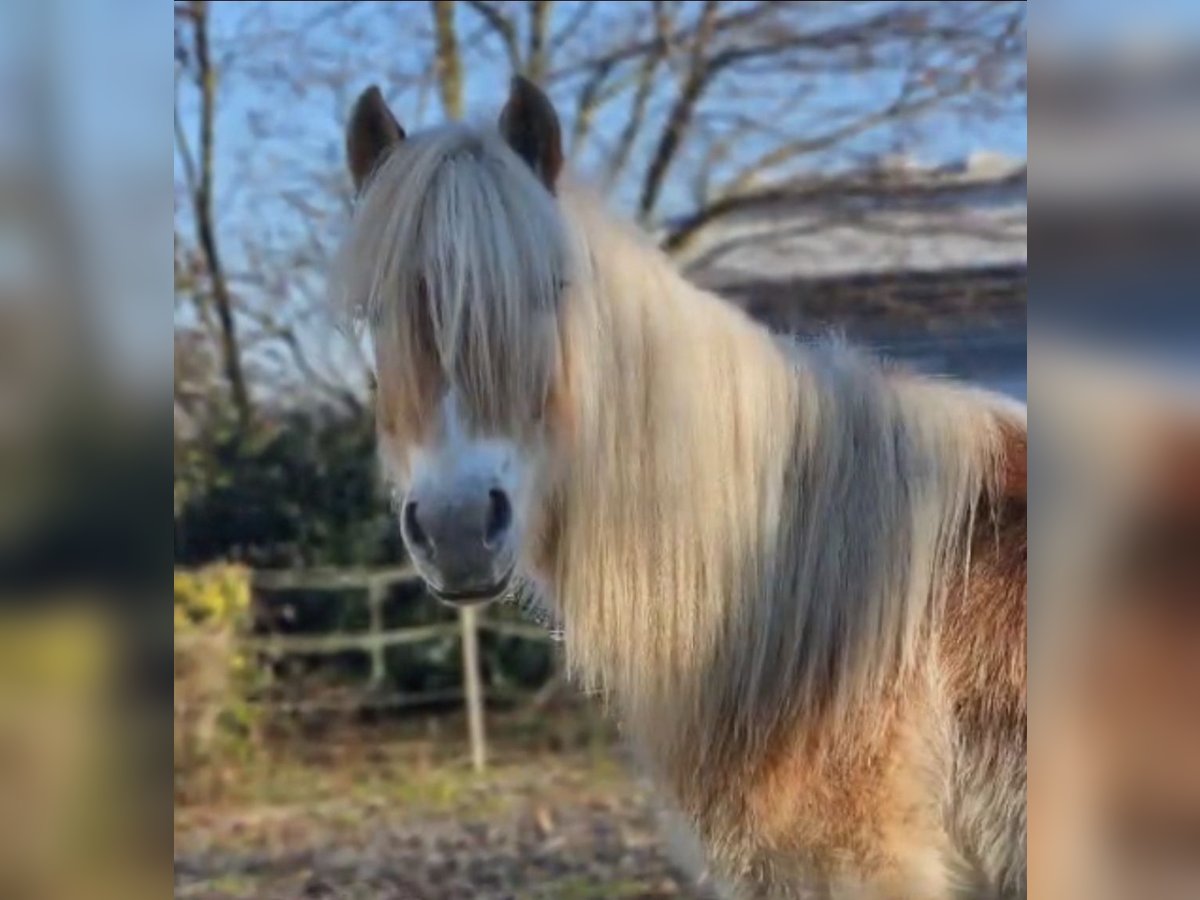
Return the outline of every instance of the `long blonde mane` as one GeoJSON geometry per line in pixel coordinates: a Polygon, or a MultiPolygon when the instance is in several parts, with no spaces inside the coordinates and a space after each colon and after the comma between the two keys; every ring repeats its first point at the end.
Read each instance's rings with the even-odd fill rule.
{"type": "Polygon", "coordinates": [[[767,750],[778,729],[849,717],[918,671],[937,628],[948,583],[967,565],[965,544],[977,506],[998,477],[996,412],[972,391],[890,372],[836,339],[802,346],[776,338],[732,306],[688,284],[645,238],[613,221],[587,192],[566,184],[552,197],[495,133],[451,127],[405,141],[376,173],[356,217],[341,266],[343,297],[401,344],[398,355],[420,352],[417,296],[423,280],[434,344],[444,368],[487,404],[508,408],[516,396],[545,395],[556,378],[572,406],[547,519],[552,523],[543,578],[565,625],[568,663],[586,686],[609,694],[652,761],[668,770],[754,758],[767,750]]]}
{"type": "Polygon", "coordinates": [[[497,135],[458,125],[450,125],[404,141],[382,162],[359,201],[350,233],[336,264],[333,281],[340,305],[356,320],[367,322],[390,342],[396,367],[393,386],[407,405],[420,399],[402,396],[422,384],[421,364],[429,358],[467,395],[471,407],[496,428],[509,424],[514,412],[542,401],[557,370],[556,305],[569,276],[564,224],[552,197],[497,135]]]}

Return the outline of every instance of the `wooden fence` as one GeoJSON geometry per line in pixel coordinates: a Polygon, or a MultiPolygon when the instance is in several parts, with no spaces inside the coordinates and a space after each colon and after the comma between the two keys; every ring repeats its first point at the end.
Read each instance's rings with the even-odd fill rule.
{"type": "MultiPolygon", "coordinates": [[[[250,648],[274,657],[296,654],[326,655],[358,650],[366,653],[370,661],[369,688],[380,689],[386,680],[385,650],[389,647],[457,636],[460,642],[464,685],[462,693],[467,717],[472,764],[476,771],[483,771],[487,757],[484,710],[485,696],[479,657],[478,632],[483,630],[536,641],[551,641],[550,635],[544,629],[530,624],[501,620],[480,614],[476,607],[459,607],[456,622],[394,629],[385,629],[383,609],[389,590],[397,584],[415,583],[416,575],[410,567],[369,570],[276,570],[254,572],[251,585],[255,591],[304,591],[309,592],[359,590],[365,591],[369,618],[367,630],[362,632],[341,632],[317,635],[299,634],[273,634],[247,639],[250,648]]],[[[436,699],[425,693],[396,699],[390,705],[399,706],[436,699]]]]}

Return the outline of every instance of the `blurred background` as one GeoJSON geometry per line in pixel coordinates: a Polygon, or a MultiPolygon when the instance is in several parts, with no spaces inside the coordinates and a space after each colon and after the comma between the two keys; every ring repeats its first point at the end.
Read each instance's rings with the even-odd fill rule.
{"type": "Polygon", "coordinates": [[[8,0],[0,9],[0,897],[164,896],[167,836],[173,836],[174,894],[186,897],[706,897],[672,861],[652,802],[598,701],[562,683],[553,629],[502,606],[466,622],[427,600],[410,578],[373,455],[371,359],[327,308],[323,280],[351,207],[341,131],[354,96],[376,82],[408,131],[456,117],[493,121],[513,71],[539,80],[557,105],[574,175],[604,189],[616,211],[641,223],[687,273],[777,329],[804,334],[838,330],[922,370],[966,378],[1031,402],[1034,541],[1030,776],[1031,894],[1046,897],[1195,897],[1200,811],[1200,425],[1197,409],[1200,19],[1193,4],[933,2],[182,2],[135,0],[8,0]],[[1027,312],[1027,115],[1040,146],[1037,301],[1027,312]],[[168,327],[172,331],[172,453],[165,444],[168,327]],[[167,467],[172,480],[173,546],[165,541],[167,467]],[[172,626],[162,593],[173,570],[172,626]],[[164,117],[173,108],[171,171],[164,117]]]}
{"type": "Polygon", "coordinates": [[[1029,127],[1035,149],[1037,271],[1032,283],[1030,325],[1030,504],[1029,875],[1031,896],[1079,898],[1182,898],[1200,896],[1200,302],[1200,13],[1196,4],[1152,1],[1145,3],[1040,3],[1031,15],[1029,127]]]}

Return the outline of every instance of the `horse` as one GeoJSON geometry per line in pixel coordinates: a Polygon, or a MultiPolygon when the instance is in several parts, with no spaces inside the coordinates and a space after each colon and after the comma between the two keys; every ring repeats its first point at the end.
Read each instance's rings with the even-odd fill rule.
{"type": "Polygon", "coordinates": [[[374,86],[352,108],[345,143],[357,204],[332,277],[337,301],[364,325],[375,353],[379,455],[396,488],[401,533],[428,591],[452,605],[480,604],[517,590],[530,594],[563,624],[566,665],[579,685],[602,695],[664,801],[702,849],[708,878],[735,896],[928,898],[1023,895],[1025,866],[1025,409],[987,392],[891,367],[837,337],[803,342],[773,334],[730,303],[689,283],[647,237],[608,214],[596,196],[564,174],[560,123],[548,97],[518,76],[495,128],[451,123],[408,137],[374,86]]]}

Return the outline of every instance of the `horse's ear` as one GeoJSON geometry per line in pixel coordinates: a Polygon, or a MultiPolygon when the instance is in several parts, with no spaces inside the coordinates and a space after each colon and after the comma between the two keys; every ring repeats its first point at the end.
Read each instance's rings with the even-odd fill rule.
{"type": "Polygon", "coordinates": [[[405,132],[387,106],[378,87],[372,84],[360,95],[353,108],[347,130],[346,142],[348,163],[356,191],[360,191],[366,181],[390,149],[405,138],[405,132]]]}
{"type": "Polygon", "coordinates": [[[563,164],[561,129],[557,115],[548,97],[530,81],[520,76],[515,76],[512,81],[509,98],[500,115],[499,128],[505,139],[517,154],[528,164],[543,183],[553,192],[563,164]]]}

